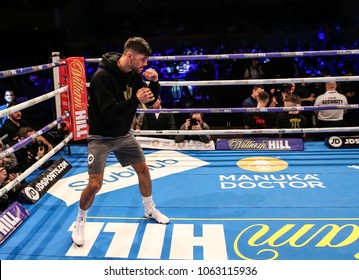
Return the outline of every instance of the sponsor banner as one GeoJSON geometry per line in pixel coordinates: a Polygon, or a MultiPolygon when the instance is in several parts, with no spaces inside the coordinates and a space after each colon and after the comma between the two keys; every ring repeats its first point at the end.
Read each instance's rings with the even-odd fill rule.
{"type": "Polygon", "coordinates": [[[243,138],[225,139],[217,139],[216,148],[218,150],[263,150],[296,151],[302,151],[304,148],[303,143],[303,139],[295,138],[243,138]]]}
{"type": "MultiPolygon", "coordinates": [[[[200,249],[202,253],[200,258],[207,261],[230,260],[301,260],[305,259],[320,260],[358,260],[358,237],[359,230],[357,218],[346,218],[320,217],[310,218],[301,216],[297,217],[257,217],[207,218],[182,218],[181,222],[173,220],[170,225],[148,223],[145,227],[143,223],[124,220],[116,221],[96,219],[97,221],[88,220],[86,224],[85,235],[91,238],[81,246],[68,242],[62,246],[68,246],[66,257],[78,257],[94,259],[113,259],[118,258],[136,260],[150,259],[157,260],[163,259],[174,260],[191,260],[196,259],[194,253],[200,249]]],[[[73,231],[75,223],[73,222],[67,230],[73,231]]]]}
{"type": "MultiPolygon", "coordinates": [[[[201,160],[181,153],[176,151],[166,151],[157,151],[150,154],[146,155],[146,162],[149,168],[152,180],[201,167],[209,164],[209,163],[201,160]]],[[[103,186],[99,192],[96,195],[118,190],[124,188],[138,185],[138,178],[134,169],[130,166],[122,167],[119,163],[111,165],[105,167],[103,186]]],[[[87,186],[88,180],[88,171],[62,179],[53,187],[47,192],[65,202],[67,206],[71,205],[79,201],[82,190],[87,186]]]]}
{"type": "Polygon", "coordinates": [[[327,146],[330,148],[358,148],[359,146],[359,136],[331,136],[326,139],[325,144],[327,146]]]}
{"type": "Polygon", "coordinates": [[[1,244],[15,231],[30,214],[27,209],[24,208],[21,204],[16,201],[15,201],[7,208],[0,214],[0,244],[1,244]]]}
{"type": "MultiPolygon", "coordinates": [[[[60,103],[61,115],[65,115],[67,113],[65,112],[70,112],[70,101],[68,92],[62,92],[60,95],[60,103]]],[[[64,65],[59,67],[59,79],[60,87],[66,86],[67,84],[67,67],[68,66],[64,65]]],[[[70,118],[67,118],[62,121],[66,126],[65,127],[66,130],[72,131],[71,120],[70,118]]],[[[65,59],[61,59],[58,61],[62,62],[66,60],[65,59]]]]}
{"type": "Polygon", "coordinates": [[[35,179],[22,189],[19,195],[19,201],[26,203],[30,203],[34,204],[60,179],[69,171],[72,167],[65,159],[61,158],[54,162],[54,163],[35,179]]]}
{"type": "Polygon", "coordinates": [[[66,59],[67,68],[68,72],[68,86],[70,97],[70,109],[72,126],[71,127],[74,139],[74,141],[86,139],[88,135],[88,131],[87,118],[88,113],[87,109],[88,105],[87,98],[86,77],[84,61],[84,57],[71,57],[66,59]]]}
{"type": "Polygon", "coordinates": [[[179,143],[175,143],[175,140],[171,139],[156,138],[150,137],[145,137],[137,136],[136,138],[140,144],[142,148],[154,149],[169,150],[215,150],[215,145],[213,141],[208,142],[210,143],[205,143],[200,141],[192,140],[183,140],[185,141],[179,143]]]}

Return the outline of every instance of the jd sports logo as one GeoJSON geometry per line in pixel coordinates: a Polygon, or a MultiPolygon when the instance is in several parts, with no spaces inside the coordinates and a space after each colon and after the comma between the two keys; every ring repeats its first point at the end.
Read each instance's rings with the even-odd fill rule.
{"type": "Polygon", "coordinates": [[[288,163],[280,159],[268,157],[252,157],[248,158],[245,158],[238,161],[237,164],[238,167],[246,170],[258,172],[272,172],[284,170],[284,169],[288,168],[288,163]]]}
{"type": "Polygon", "coordinates": [[[328,141],[330,145],[336,148],[341,147],[343,143],[340,137],[339,137],[334,136],[330,137],[328,141]]]}

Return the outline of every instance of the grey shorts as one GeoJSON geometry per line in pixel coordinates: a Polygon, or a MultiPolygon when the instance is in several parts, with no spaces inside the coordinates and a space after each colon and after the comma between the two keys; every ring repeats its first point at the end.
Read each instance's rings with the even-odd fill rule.
{"type": "Polygon", "coordinates": [[[122,166],[126,166],[134,164],[145,161],[145,157],[142,149],[140,145],[136,139],[133,134],[129,133],[119,137],[105,137],[97,135],[92,135],[88,136],[87,140],[88,144],[88,174],[103,174],[106,164],[107,158],[110,152],[113,152],[119,162],[122,166]]]}

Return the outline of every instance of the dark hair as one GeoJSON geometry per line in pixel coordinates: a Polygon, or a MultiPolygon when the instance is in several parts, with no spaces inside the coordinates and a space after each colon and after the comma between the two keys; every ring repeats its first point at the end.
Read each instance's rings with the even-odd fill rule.
{"type": "Polygon", "coordinates": [[[194,114],[199,114],[201,117],[203,121],[203,113],[190,113],[190,116],[188,117],[192,118],[194,114]]]}
{"type": "Polygon", "coordinates": [[[281,89],[282,93],[283,92],[287,90],[290,90],[292,86],[291,84],[282,84],[281,89]]]}
{"type": "Polygon", "coordinates": [[[8,104],[8,107],[11,107],[17,105],[17,104],[14,100],[12,101],[8,104]]]}
{"type": "Polygon", "coordinates": [[[143,54],[147,56],[151,56],[152,54],[152,50],[150,46],[143,38],[139,37],[131,37],[125,42],[124,47],[124,53],[126,53],[131,50],[136,52],[140,54],[143,54]]]}
{"type": "Polygon", "coordinates": [[[286,97],[284,101],[287,102],[289,102],[295,104],[297,103],[296,97],[292,95],[290,95],[286,97]]]}
{"type": "Polygon", "coordinates": [[[26,138],[28,133],[34,131],[34,129],[30,127],[26,126],[22,127],[21,127],[18,132],[17,134],[19,138],[23,137],[26,138]]]}
{"type": "Polygon", "coordinates": [[[259,88],[264,89],[265,88],[264,85],[260,85],[262,84],[258,85],[254,85],[253,88],[254,90],[255,88],[255,90],[259,88]]]}
{"type": "Polygon", "coordinates": [[[263,101],[268,100],[270,96],[269,95],[267,92],[264,91],[258,94],[258,101],[263,101]]]}

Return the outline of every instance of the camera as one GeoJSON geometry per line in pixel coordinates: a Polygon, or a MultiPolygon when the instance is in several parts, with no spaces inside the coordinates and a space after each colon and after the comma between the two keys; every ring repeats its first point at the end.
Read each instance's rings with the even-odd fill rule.
{"type": "Polygon", "coordinates": [[[47,153],[47,147],[48,146],[44,145],[43,141],[39,140],[38,140],[31,142],[26,146],[29,152],[35,157],[37,155],[38,151],[39,148],[47,153]]]}
{"type": "Polygon", "coordinates": [[[197,119],[193,118],[191,118],[190,121],[190,125],[188,127],[189,130],[192,130],[192,126],[197,126],[199,124],[197,119]]]}
{"type": "Polygon", "coordinates": [[[197,119],[195,118],[191,118],[190,121],[190,125],[193,126],[194,124],[194,126],[199,124],[197,119]]]}
{"type": "Polygon", "coordinates": [[[273,98],[277,99],[276,100],[277,105],[278,104],[282,104],[283,102],[283,98],[281,89],[277,88],[276,87],[273,93],[273,98]]]}
{"type": "Polygon", "coordinates": [[[44,141],[38,140],[36,142],[39,148],[40,147],[45,147],[44,143],[42,142],[44,141]]]}
{"type": "Polygon", "coordinates": [[[5,163],[3,166],[3,167],[6,171],[9,177],[9,174],[16,173],[20,172],[19,171],[19,166],[17,164],[13,164],[5,163]]]}

